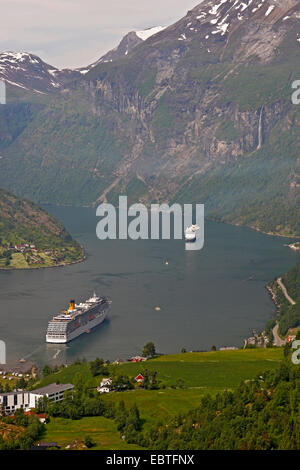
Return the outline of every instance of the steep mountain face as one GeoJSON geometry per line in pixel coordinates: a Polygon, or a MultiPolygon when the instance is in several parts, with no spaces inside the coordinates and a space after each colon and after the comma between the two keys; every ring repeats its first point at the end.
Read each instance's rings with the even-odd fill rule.
{"type": "Polygon", "coordinates": [[[55,91],[59,88],[63,86],[63,84],[80,76],[79,72],[66,69],[64,70],[60,70],[46,63],[37,56],[35,55],[23,52],[4,52],[0,54],[0,79],[3,79],[8,85],[20,88],[24,90],[37,92],[40,93],[50,93],[55,91]]]}
{"type": "Polygon", "coordinates": [[[136,46],[149,38],[154,35],[166,28],[159,26],[157,27],[149,28],[145,30],[138,31],[134,31],[130,32],[124,36],[119,45],[104,55],[99,59],[95,62],[86,67],[83,67],[76,70],[80,71],[83,74],[85,74],[93,68],[98,65],[102,63],[111,62],[122,58],[128,55],[136,46]]]}
{"type": "Polygon", "coordinates": [[[119,59],[125,56],[138,45],[153,35],[165,29],[159,26],[140,31],[133,31],[127,34],[122,40],[118,46],[104,55],[94,63],[87,66],[73,70],[71,69],[59,69],[46,63],[36,55],[24,52],[6,52],[0,53],[0,79],[5,80],[8,86],[17,87],[29,91],[46,94],[52,93],[63,87],[66,83],[79,78],[100,63],[111,62],[119,59]]]}
{"type": "Polygon", "coordinates": [[[0,185],[12,184],[16,191],[42,202],[89,204],[102,200],[116,201],[118,194],[128,194],[134,200],[139,199],[144,202],[169,201],[206,203],[207,215],[218,220],[248,225],[268,232],[300,236],[299,215],[299,190],[300,168],[299,147],[300,107],[292,104],[292,82],[300,78],[300,0],[204,0],[181,20],[137,45],[126,55],[112,62],[98,63],[83,77],[70,83],[37,113],[5,150],[0,161],[0,185]]]}

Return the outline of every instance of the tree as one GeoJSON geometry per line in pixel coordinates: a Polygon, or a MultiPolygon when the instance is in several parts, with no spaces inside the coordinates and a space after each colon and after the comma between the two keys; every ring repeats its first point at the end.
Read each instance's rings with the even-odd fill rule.
{"type": "Polygon", "coordinates": [[[36,406],[36,411],[39,415],[39,413],[43,413],[47,408],[49,403],[49,398],[47,396],[43,396],[38,399],[36,406]]]}
{"type": "Polygon", "coordinates": [[[49,365],[45,365],[42,370],[42,373],[44,377],[45,377],[51,374],[52,372],[52,370],[50,366],[49,365]]]}
{"type": "Polygon", "coordinates": [[[147,357],[154,357],[156,353],[155,346],[153,342],[148,342],[144,347],[142,351],[142,356],[147,357]]]}
{"type": "Polygon", "coordinates": [[[186,353],[187,352],[186,348],[182,348],[181,351],[181,353],[186,353]]]}
{"type": "Polygon", "coordinates": [[[87,448],[92,448],[95,444],[95,443],[90,436],[86,436],[84,440],[84,444],[85,444],[87,448]]]}
{"type": "Polygon", "coordinates": [[[112,385],[111,386],[112,390],[119,391],[119,392],[122,391],[129,390],[133,389],[133,385],[131,381],[128,376],[124,375],[125,376],[121,375],[120,376],[114,377],[112,381],[112,385]]]}
{"type": "Polygon", "coordinates": [[[289,355],[291,350],[291,345],[292,347],[291,343],[286,343],[284,346],[284,356],[286,359],[289,355]]]}
{"type": "Polygon", "coordinates": [[[27,385],[27,383],[24,378],[25,377],[23,377],[19,379],[18,384],[18,388],[23,389],[25,389],[27,385]]]}
{"type": "Polygon", "coordinates": [[[84,385],[85,385],[83,377],[81,373],[79,372],[77,372],[74,377],[73,380],[73,382],[74,386],[79,393],[82,393],[84,390],[84,385]]]}
{"type": "Polygon", "coordinates": [[[104,405],[102,401],[98,398],[85,398],[84,403],[84,412],[85,416],[99,416],[103,415],[104,411],[104,405]]]}
{"type": "Polygon", "coordinates": [[[107,375],[107,369],[103,359],[97,358],[95,360],[90,363],[90,367],[91,373],[93,376],[103,375],[107,375]]]}
{"type": "Polygon", "coordinates": [[[23,408],[20,408],[16,410],[14,414],[14,421],[16,425],[25,426],[29,425],[28,424],[28,417],[26,416],[23,408]]]}
{"type": "Polygon", "coordinates": [[[6,415],[5,408],[4,404],[2,404],[4,403],[0,404],[0,417],[4,417],[6,415]]]}
{"type": "Polygon", "coordinates": [[[126,425],[127,416],[127,412],[124,401],[122,399],[119,404],[116,411],[115,415],[115,419],[117,423],[117,428],[119,431],[123,431],[126,425]]]}

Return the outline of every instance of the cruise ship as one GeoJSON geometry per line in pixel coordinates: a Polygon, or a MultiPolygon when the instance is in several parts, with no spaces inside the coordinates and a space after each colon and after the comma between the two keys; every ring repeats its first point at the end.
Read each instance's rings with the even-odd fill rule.
{"type": "Polygon", "coordinates": [[[93,297],[80,304],[76,304],[75,300],[71,300],[68,309],[55,316],[49,321],[46,336],[46,342],[59,344],[68,343],[84,333],[90,333],[92,329],[101,324],[106,318],[108,311],[110,302],[105,297],[99,297],[94,293],[93,297]]]}

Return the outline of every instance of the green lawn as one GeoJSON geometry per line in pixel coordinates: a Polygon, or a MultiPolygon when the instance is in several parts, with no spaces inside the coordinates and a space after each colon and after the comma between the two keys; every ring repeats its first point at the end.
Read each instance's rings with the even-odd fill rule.
{"type": "Polygon", "coordinates": [[[60,418],[51,418],[51,420],[46,426],[46,432],[41,441],[57,442],[61,449],[65,449],[67,445],[74,441],[76,439],[82,440],[89,435],[96,444],[92,449],[99,450],[112,450],[116,449],[121,450],[132,450],[141,449],[136,445],[132,445],[128,444],[122,440],[115,424],[113,420],[110,420],[103,417],[91,417],[78,420],[72,420],[60,418]]]}
{"type": "Polygon", "coordinates": [[[145,429],[153,423],[167,416],[173,416],[181,412],[185,412],[196,407],[204,394],[209,393],[214,395],[226,389],[234,389],[244,380],[250,379],[267,369],[277,368],[283,357],[282,349],[265,349],[230,351],[222,351],[203,353],[191,353],[163,356],[142,364],[124,364],[119,367],[123,374],[135,375],[146,368],[150,371],[154,370],[158,372],[157,377],[166,385],[166,389],[151,391],[132,391],[120,393],[107,394],[103,399],[117,401],[124,400],[125,404],[131,406],[135,401],[140,410],[145,429]],[[183,389],[179,388],[177,382],[180,378],[183,383],[183,389]],[[176,389],[170,388],[176,385],[176,389]]]}
{"type": "MultiPolygon", "coordinates": [[[[278,348],[261,349],[230,351],[222,351],[202,353],[190,353],[162,356],[141,364],[128,363],[109,366],[118,374],[124,374],[134,377],[145,369],[157,372],[157,378],[165,388],[151,391],[136,390],[120,393],[113,393],[102,396],[105,400],[119,401],[123,399],[128,406],[136,402],[141,411],[141,415],[147,426],[167,415],[173,415],[196,407],[202,395],[208,393],[215,394],[226,389],[235,389],[242,381],[250,379],[268,369],[277,368],[283,357],[283,350],[278,348]]],[[[101,377],[92,377],[87,363],[70,366],[37,382],[34,387],[43,386],[56,381],[63,383],[72,382],[75,374],[80,373],[90,388],[99,385],[101,377]]]]}
{"type": "Polygon", "coordinates": [[[177,386],[178,380],[183,381],[183,386],[188,388],[193,387],[199,387],[208,391],[213,391],[228,388],[234,388],[238,386],[241,381],[251,378],[264,370],[277,367],[282,358],[282,349],[271,349],[244,350],[232,351],[221,351],[202,353],[188,353],[182,354],[161,356],[156,359],[150,360],[142,364],[134,364],[128,363],[120,365],[119,369],[122,373],[130,376],[134,376],[146,369],[150,372],[157,371],[157,379],[167,386],[177,386]]]}
{"type": "Polygon", "coordinates": [[[145,390],[130,391],[121,393],[107,394],[103,397],[105,401],[111,401],[117,403],[123,400],[127,407],[131,407],[135,402],[140,411],[140,415],[143,421],[143,429],[146,430],[150,428],[152,424],[165,420],[165,418],[171,417],[195,408],[199,405],[201,397],[208,391],[204,388],[186,389],[172,389],[168,388],[164,390],[157,390],[143,391],[145,390]]]}
{"type": "Polygon", "coordinates": [[[25,259],[24,255],[21,253],[15,253],[13,254],[12,255],[12,259],[10,263],[10,268],[21,269],[28,268],[28,264],[25,259]]]}
{"type": "MultiPolygon", "coordinates": [[[[184,388],[199,388],[211,391],[237,387],[242,380],[250,379],[259,373],[267,369],[276,368],[282,359],[283,355],[282,349],[278,348],[269,349],[254,349],[231,351],[221,351],[201,353],[190,353],[161,356],[155,359],[149,360],[143,363],[125,363],[118,365],[110,365],[111,371],[119,375],[123,374],[133,377],[147,369],[149,372],[156,371],[158,380],[167,387],[178,387],[178,380],[182,381],[184,388]]],[[[91,387],[99,385],[101,377],[92,377],[88,363],[82,363],[67,367],[38,381],[35,386],[44,386],[57,381],[64,383],[72,382],[76,373],[80,373],[85,381],[91,387]]]]}

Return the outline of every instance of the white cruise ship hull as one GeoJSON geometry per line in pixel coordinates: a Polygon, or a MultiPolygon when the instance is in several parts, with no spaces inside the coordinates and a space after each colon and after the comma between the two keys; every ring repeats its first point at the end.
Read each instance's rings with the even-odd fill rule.
{"type": "Polygon", "coordinates": [[[75,330],[72,332],[67,334],[62,337],[61,335],[57,337],[54,336],[56,335],[46,335],[46,342],[48,343],[61,344],[65,344],[75,339],[85,333],[90,333],[92,329],[93,329],[101,324],[105,319],[107,315],[107,311],[106,311],[99,317],[89,321],[88,323],[84,325],[79,327],[75,330]]]}

